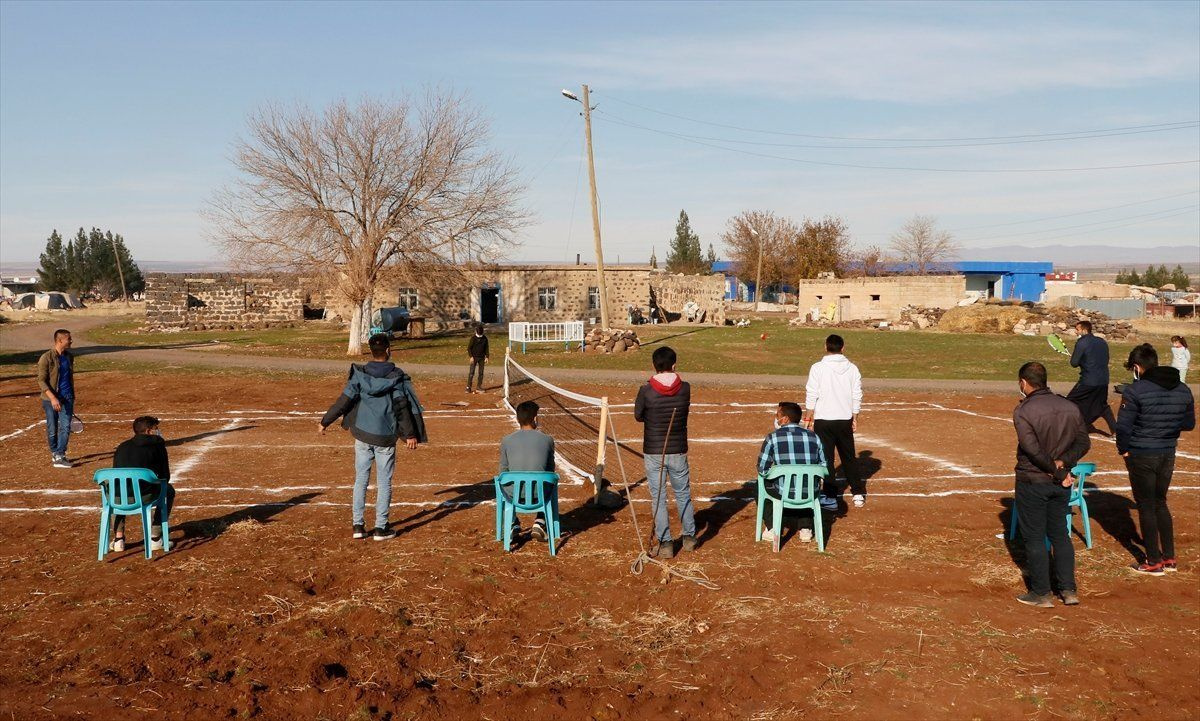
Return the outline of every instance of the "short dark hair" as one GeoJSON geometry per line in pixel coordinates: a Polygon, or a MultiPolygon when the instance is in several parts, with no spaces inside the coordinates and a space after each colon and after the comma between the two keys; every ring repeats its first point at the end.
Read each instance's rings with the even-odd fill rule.
{"type": "Polygon", "coordinates": [[[789,401],[785,401],[778,404],[779,408],[788,419],[790,423],[799,423],[803,417],[803,411],[798,403],[789,401]]]}
{"type": "Polygon", "coordinates": [[[523,427],[532,425],[540,408],[538,404],[531,400],[520,402],[516,408],[516,414],[519,425],[523,427]]]}
{"type": "Polygon", "coordinates": [[[669,371],[677,364],[677,354],[670,346],[661,346],[655,350],[652,356],[653,368],[658,372],[664,372],[669,371]]]}
{"type": "Polygon", "coordinates": [[[384,357],[390,348],[390,341],[387,335],[382,333],[373,335],[368,339],[368,346],[374,358],[378,359],[384,357]]]}
{"type": "Polygon", "coordinates": [[[827,352],[832,353],[841,353],[844,347],[844,340],[840,335],[832,334],[827,337],[825,341],[825,347],[827,352]]]}
{"type": "Polygon", "coordinates": [[[1046,368],[1042,363],[1035,361],[1030,361],[1022,365],[1018,374],[1019,379],[1025,380],[1027,383],[1035,388],[1046,388],[1048,381],[1048,377],[1046,368]]]}
{"type": "Polygon", "coordinates": [[[1130,352],[1128,358],[1124,366],[1127,370],[1133,370],[1135,365],[1147,370],[1157,367],[1159,363],[1157,351],[1150,343],[1145,343],[1135,346],[1130,352]]]}
{"type": "Polygon", "coordinates": [[[1085,332],[1090,333],[1092,332],[1092,323],[1087,320],[1078,320],[1075,325],[1078,327],[1082,328],[1085,332]]]}
{"type": "Polygon", "coordinates": [[[55,330],[53,337],[54,341],[58,341],[60,337],[65,336],[70,336],[71,334],[70,330],[60,328],[55,330]]]}
{"type": "Polygon", "coordinates": [[[159,419],[153,416],[145,415],[136,418],[133,422],[133,429],[136,434],[142,434],[158,426],[160,423],[159,419]]]}

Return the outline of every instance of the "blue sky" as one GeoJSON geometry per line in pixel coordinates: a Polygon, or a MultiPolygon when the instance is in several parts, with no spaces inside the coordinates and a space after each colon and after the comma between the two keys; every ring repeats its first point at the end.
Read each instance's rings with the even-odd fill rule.
{"type": "Polygon", "coordinates": [[[0,263],[35,261],[50,231],[96,226],[120,232],[140,260],[209,260],[217,258],[200,212],[214,191],[233,177],[228,154],[249,113],[267,103],[297,101],[319,107],[338,97],[399,96],[433,85],[464,92],[492,121],[493,146],[520,167],[536,222],[522,233],[515,259],[560,261],[592,255],[579,107],[559,96],[559,89],[591,85],[606,259],[645,262],[653,245],[662,258],[680,208],[687,210],[703,242],[716,244],[728,218],[743,209],[768,209],[794,217],[840,215],[859,245],[882,244],[913,213],[933,215],[967,247],[1054,244],[1198,245],[1200,230],[1200,3],[801,4],[583,3],[4,3],[0,7],[0,263]],[[1103,137],[1062,140],[1063,134],[1117,128],[1103,137]],[[1181,163],[1172,165],[1060,172],[1056,169],[1181,163]]]}

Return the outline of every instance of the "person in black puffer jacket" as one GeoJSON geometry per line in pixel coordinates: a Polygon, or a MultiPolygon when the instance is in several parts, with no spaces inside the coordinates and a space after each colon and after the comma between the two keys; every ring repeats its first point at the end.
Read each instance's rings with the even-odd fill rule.
{"type": "Polygon", "coordinates": [[[690,404],[690,384],[683,382],[675,370],[677,356],[672,348],[664,346],[654,351],[652,358],[656,373],[638,392],[634,410],[635,420],[644,424],[643,445],[644,465],[651,495],[655,524],[655,545],[651,551],[661,558],[671,558],[674,554],[674,543],[672,539],[665,495],[664,476],[669,480],[681,520],[682,530],[681,543],[683,550],[691,551],[696,547],[695,524],[690,489],[690,469],[688,463],[687,423],[690,404]]]}
{"type": "Polygon", "coordinates": [[[1180,382],[1178,369],[1168,366],[1159,366],[1157,352],[1150,344],[1141,344],[1131,351],[1124,367],[1135,372],[1135,382],[1123,389],[1122,400],[1117,418],[1116,437],[1117,450],[1124,458],[1138,512],[1146,554],[1146,561],[1133,568],[1139,573],[1159,575],[1177,568],[1173,538],[1173,524],[1166,497],[1173,473],[1178,439],[1181,432],[1194,429],[1196,422],[1194,397],[1188,387],[1180,382]]]}

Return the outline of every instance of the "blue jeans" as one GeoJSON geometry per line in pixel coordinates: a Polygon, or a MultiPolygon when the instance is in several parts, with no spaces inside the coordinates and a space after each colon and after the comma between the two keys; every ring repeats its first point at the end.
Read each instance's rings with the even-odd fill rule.
{"type": "Polygon", "coordinates": [[[391,497],[391,485],[395,464],[395,446],[376,446],[355,440],[355,467],[356,473],[353,491],[352,510],[353,525],[364,525],[365,499],[372,465],[377,464],[376,473],[377,481],[376,506],[376,528],[387,529],[391,497]]]}
{"type": "Polygon", "coordinates": [[[47,437],[51,454],[56,457],[66,455],[70,433],[70,423],[73,412],[73,400],[60,400],[61,411],[55,411],[48,400],[43,399],[42,404],[46,417],[47,437]]]}
{"type": "Polygon", "coordinates": [[[695,536],[696,531],[690,485],[690,472],[687,453],[661,456],[657,454],[645,454],[644,465],[651,495],[654,514],[655,535],[660,543],[670,542],[672,538],[670,529],[665,488],[660,482],[660,473],[670,485],[681,520],[682,536],[695,536]]]}

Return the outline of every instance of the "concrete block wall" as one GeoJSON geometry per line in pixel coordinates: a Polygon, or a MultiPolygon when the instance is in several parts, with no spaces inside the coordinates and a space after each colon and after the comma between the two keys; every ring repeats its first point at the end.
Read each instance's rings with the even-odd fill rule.
{"type": "Polygon", "coordinates": [[[725,299],[726,286],[724,275],[718,274],[705,276],[695,275],[672,275],[661,271],[651,274],[649,282],[660,308],[671,314],[682,314],[682,309],[687,302],[693,301],[699,305],[704,314],[705,323],[723,325],[725,321],[725,299]]]}
{"type": "Polygon", "coordinates": [[[151,273],[146,276],[146,327],[162,329],[171,328],[198,330],[213,329],[258,328],[293,325],[303,319],[304,293],[296,276],[276,275],[246,277],[227,273],[198,276],[183,274],[151,273]]]}
{"type": "Polygon", "coordinates": [[[965,297],[966,279],[961,275],[943,276],[902,276],[831,279],[800,280],[797,285],[800,313],[807,314],[814,307],[825,313],[831,304],[836,308],[837,320],[899,320],[901,309],[908,305],[939,308],[952,308],[965,297]]]}

